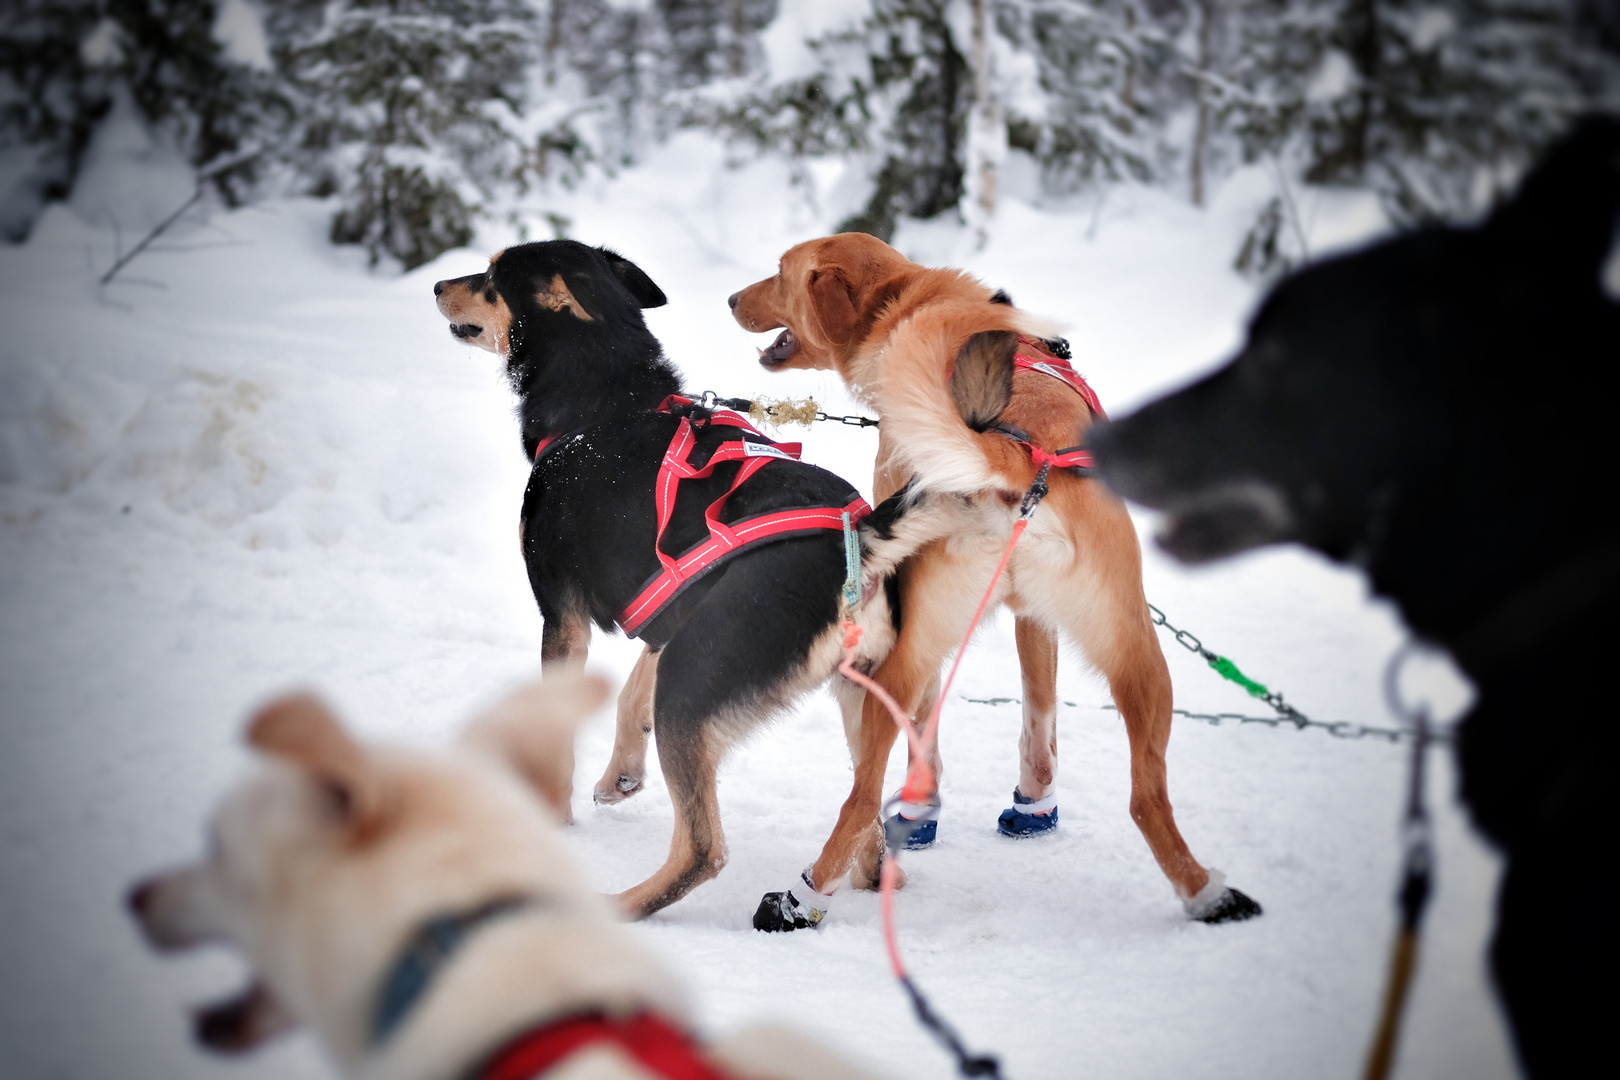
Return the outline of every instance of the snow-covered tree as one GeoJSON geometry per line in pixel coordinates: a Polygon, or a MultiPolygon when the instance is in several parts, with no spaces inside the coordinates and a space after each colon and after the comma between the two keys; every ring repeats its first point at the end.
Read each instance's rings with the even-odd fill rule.
{"type": "MultiPolygon", "coordinates": [[[[0,157],[5,188],[0,190],[0,234],[14,241],[26,236],[45,201],[68,195],[95,127],[110,111],[116,94],[127,93],[146,120],[165,135],[199,170],[224,163],[267,141],[285,118],[284,104],[268,74],[232,60],[214,35],[216,5],[195,0],[7,0],[4,20],[0,22],[0,157]]],[[[257,157],[229,169],[210,169],[211,183],[229,203],[237,202],[263,162],[257,157]]]]}
{"type": "MultiPolygon", "coordinates": [[[[388,253],[409,269],[469,240],[477,206],[517,171],[523,151],[515,122],[522,109],[534,47],[534,12],[524,0],[337,0],[326,6],[318,23],[297,17],[278,21],[277,28],[294,34],[277,42],[277,62],[297,96],[300,133],[290,155],[320,193],[338,194],[342,204],[331,224],[333,241],[364,245],[374,261],[388,253]]],[[[296,2],[288,15],[303,16],[310,5],[296,2]]]]}

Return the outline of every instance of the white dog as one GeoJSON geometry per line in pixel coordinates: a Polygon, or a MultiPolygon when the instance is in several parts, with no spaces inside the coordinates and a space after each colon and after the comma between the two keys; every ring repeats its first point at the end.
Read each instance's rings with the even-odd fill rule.
{"type": "Polygon", "coordinates": [[[801,1035],[774,1027],[755,1027],[716,1043],[700,1044],[690,1034],[686,995],[591,888],[556,832],[571,790],[574,726],[606,699],[609,687],[599,678],[570,672],[521,689],[476,722],[457,746],[436,752],[362,744],[316,698],[301,694],[277,699],[252,718],[246,738],[269,761],[228,795],[212,818],[205,860],[136,885],[128,901],[152,945],[164,950],[222,941],[243,952],[254,970],[250,986],[236,998],[197,1012],[197,1036],[211,1050],[240,1052],[301,1024],[310,1025],[344,1074],[381,1080],[650,1078],[823,1078],[867,1075],[801,1035]]]}

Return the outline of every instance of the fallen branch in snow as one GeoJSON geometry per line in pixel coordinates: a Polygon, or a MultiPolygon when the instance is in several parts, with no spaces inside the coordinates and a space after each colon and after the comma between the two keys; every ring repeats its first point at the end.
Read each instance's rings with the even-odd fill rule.
{"type": "Polygon", "coordinates": [[[197,174],[194,191],[184,203],[157,225],[127,253],[121,255],[100,279],[99,284],[105,286],[127,265],[205,196],[207,183],[225,173],[249,163],[264,154],[264,147],[229,158],[203,169],[197,174]]]}

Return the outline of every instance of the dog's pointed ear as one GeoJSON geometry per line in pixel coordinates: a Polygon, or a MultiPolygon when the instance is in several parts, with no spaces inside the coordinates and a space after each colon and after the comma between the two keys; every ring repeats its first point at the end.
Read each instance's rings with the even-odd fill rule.
{"type": "Polygon", "coordinates": [[[615,275],[643,309],[664,306],[667,302],[667,298],[663,291],[634,263],[608,248],[602,247],[597,250],[604,256],[615,275]]]}
{"type": "Polygon", "coordinates": [[[240,994],[224,1001],[197,1009],[193,1015],[193,1027],[198,1042],[213,1052],[224,1054],[239,1054],[255,1048],[272,1038],[298,1028],[298,1021],[262,982],[256,980],[240,994]]]}
{"type": "Polygon", "coordinates": [[[981,331],[971,336],[958,352],[950,379],[950,390],[955,407],[968,427],[981,432],[992,426],[1011,401],[1018,335],[1010,330],[981,331]]]}
{"type": "Polygon", "coordinates": [[[810,271],[807,287],[823,338],[835,345],[846,345],[852,340],[860,320],[860,312],[856,306],[857,291],[847,279],[842,269],[835,267],[823,267],[810,271]]]}
{"type": "Polygon", "coordinates": [[[1602,268],[1613,245],[1620,218],[1620,118],[1593,114],[1582,119],[1568,134],[1557,140],[1524,179],[1515,195],[1494,215],[1487,227],[1555,243],[1560,251],[1556,261],[1584,278],[1594,266],[1602,268]]]}
{"type": "Polygon", "coordinates": [[[463,741],[476,748],[493,754],[513,767],[565,821],[571,820],[571,806],[575,734],[579,724],[606,702],[612,688],[604,677],[566,669],[518,688],[484,713],[468,729],[463,741]]]}
{"type": "Polygon", "coordinates": [[[246,738],[252,747],[306,771],[329,792],[340,815],[352,829],[363,830],[378,820],[384,804],[382,779],[362,745],[349,734],[329,708],[312,694],[300,692],[283,696],[263,707],[249,723],[246,738]]]}

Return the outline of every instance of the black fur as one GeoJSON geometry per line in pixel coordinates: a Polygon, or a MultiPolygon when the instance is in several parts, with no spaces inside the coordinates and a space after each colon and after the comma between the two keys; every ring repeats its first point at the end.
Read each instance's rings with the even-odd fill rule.
{"type": "MultiPolygon", "coordinates": [[[[680,418],[653,410],[682,384],[639,311],[664,302],[664,295],[640,269],[616,254],[567,240],[510,247],[485,275],[513,313],[507,373],[521,400],[524,451],[532,457],[541,439],[560,435],[532,470],[522,509],[524,553],[531,585],[546,626],[547,660],[577,658],[586,619],[607,630],[661,569],[652,549],[657,535],[655,480],[680,418]],[[559,275],[591,319],[534,300],[559,275]]],[[[674,900],[711,873],[717,852],[693,808],[713,786],[719,748],[736,735],[738,718],[762,721],[782,700],[784,681],[804,672],[811,644],[835,623],[845,570],[842,534],[819,529],[742,549],[714,565],[642,628],[640,636],[660,654],[654,698],[654,728],[660,761],[678,811],[695,831],[692,867],[648,911],[674,900]],[[710,727],[730,715],[731,731],[716,738],[710,727]]],[[[832,473],[797,461],[775,460],[753,475],[725,502],[722,523],[794,507],[845,505],[857,496],[853,487],[832,473]]],[[[703,511],[727,490],[741,465],[728,461],[709,478],[683,481],[661,547],[676,557],[708,535],[703,511]]],[[[733,428],[706,427],[699,409],[693,463],[700,466],[733,428]]],[[[899,508],[882,519],[891,528],[899,508]]]]}
{"type": "Polygon", "coordinates": [[[1490,962],[1523,1065],[1534,1076],[1573,1075],[1608,1057],[1606,995],[1592,980],[1616,959],[1607,868],[1617,767],[1609,624],[1620,593],[1620,535],[1614,523],[1613,405],[1600,381],[1620,363],[1620,307],[1600,281],[1620,220],[1620,120],[1594,117],[1554,148],[1511,200],[1477,228],[1429,228],[1307,269],[1280,283],[1253,319],[1245,348],[1228,367],[1116,424],[1095,429],[1091,442],[1103,478],[1128,498],[1168,511],[1163,545],[1189,562],[1216,558],[1266,542],[1293,540],[1365,569],[1376,591],[1395,600],[1413,631],[1448,648],[1478,687],[1479,700],[1458,731],[1462,794],[1475,823],[1507,856],[1490,962]]]}

